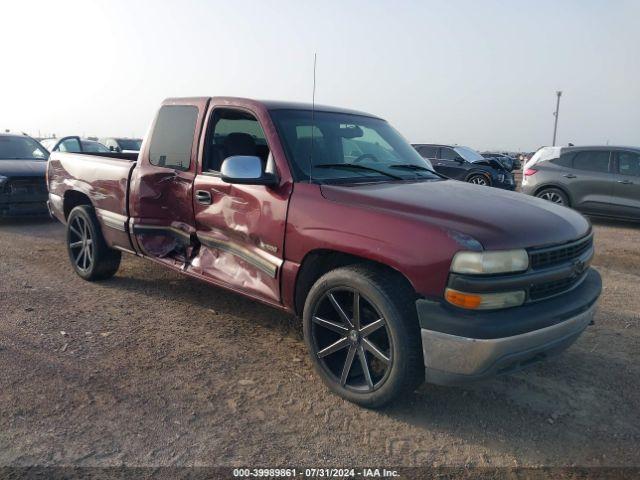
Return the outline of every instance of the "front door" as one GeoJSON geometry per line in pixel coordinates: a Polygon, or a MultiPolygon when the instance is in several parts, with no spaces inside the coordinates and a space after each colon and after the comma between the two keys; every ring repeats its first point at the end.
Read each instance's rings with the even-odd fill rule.
{"type": "Polygon", "coordinates": [[[617,158],[616,164],[617,168],[616,182],[614,185],[612,207],[609,213],[614,216],[622,216],[636,219],[640,219],[640,153],[632,152],[619,151],[615,153],[617,158]]]}
{"type": "Polygon", "coordinates": [[[134,243],[139,252],[175,266],[185,266],[191,254],[195,237],[195,220],[193,208],[192,193],[196,169],[199,135],[209,98],[173,101],[169,100],[165,101],[157,114],[150,136],[146,139],[131,180],[130,225],[133,235],[134,243]]]}
{"type": "Polygon", "coordinates": [[[464,179],[464,174],[466,170],[463,166],[464,161],[456,151],[448,147],[441,147],[439,153],[438,158],[434,166],[437,172],[448,177],[456,179],[464,179]]]}
{"type": "MultiPolygon", "coordinates": [[[[272,303],[280,303],[280,283],[287,209],[292,183],[283,181],[277,186],[228,184],[222,181],[219,174],[221,165],[225,158],[237,155],[259,156],[266,172],[278,174],[273,149],[263,132],[275,130],[266,110],[255,112],[251,110],[214,105],[210,108],[205,143],[202,148],[202,163],[194,184],[194,209],[199,250],[189,266],[189,270],[230,288],[272,303]]],[[[278,141],[274,135],[270,142],[278,141]]]]}

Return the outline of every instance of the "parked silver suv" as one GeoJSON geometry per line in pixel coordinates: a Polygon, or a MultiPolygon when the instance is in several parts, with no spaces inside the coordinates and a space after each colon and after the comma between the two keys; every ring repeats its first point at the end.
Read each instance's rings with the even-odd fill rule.
{"type": "Polygon", "coordinates": [[[626,219],[640,220],[640,148],[634,147],[591,146],[587,147],[542,147],[525,165],[521,192],[573,208],[587,214],[626,219]]]}

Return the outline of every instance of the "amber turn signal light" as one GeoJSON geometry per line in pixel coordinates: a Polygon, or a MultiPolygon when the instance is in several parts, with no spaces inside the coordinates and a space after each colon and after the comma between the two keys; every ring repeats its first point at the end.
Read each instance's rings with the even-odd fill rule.
{"type": "Polygon", "coordinates": [[[459,307],[469,309],[476,309],[482,304],[482,299],[480,295],[466,293],[451,289],[446,289],[445,296],[446,300],[450,303],[459,307]]]}
{"type": "Polygon", "coordinates": [[[526,296],[524,291],[513,291],[507,292],[485,293],[480,294],[463,292],[449,288],[445,289],[445,299],[451,304],[461,308],[476,310],[486,310],[507,308],[521,305],[524,303],[526,296]]]}

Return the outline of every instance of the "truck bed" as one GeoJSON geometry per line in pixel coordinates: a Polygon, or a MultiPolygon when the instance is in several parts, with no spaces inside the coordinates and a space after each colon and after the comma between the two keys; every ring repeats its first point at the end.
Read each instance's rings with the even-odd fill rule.
{"type": "Polygon", "coordinates": [[[137,163],[137,154],[130,153],[91,154],[85,153],[53,152],[49,158],[48,173],[49,198],[51,213],[64,223],[69,213],[68,205],[77,203],[78,196],[85,196],[95,208],[96,214],[102,225],[108,245],[130,249],[130,241],[127,231],[128,209],[128,187],[130,175],[137,163]],[[77,202],[69,202],[69,196],[74,196],[77,202]]]}

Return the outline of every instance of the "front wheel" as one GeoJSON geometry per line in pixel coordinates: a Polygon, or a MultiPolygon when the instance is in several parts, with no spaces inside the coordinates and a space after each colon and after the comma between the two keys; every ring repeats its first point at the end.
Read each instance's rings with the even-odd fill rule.
{"type": "Polygon", "coordinates": [[[314,367],[328,387],[343,398],[360,405],[370,408],[380,407],[405,393],[413,391],[424,379],[424,368],[419,327],[415,310],[415,299],[408,287],[391,273],[362,266],[338,268],[322,276],[312,287],[305,303],[303,319],[305,341],[309,350],[314,367]]]}
{"type": "Polygon", "coordinates": [[[82,278],[89,281],[106,279],[112,277],[117,271],[120,265],[121,253],[108,247],[103,236],[96,216],[92,207],[87,205],[76,206],[71,212],[67,220],[66,236],[68,253],[72,266],[77,274],[82,278]]]}
{"type": "Polygon", "coordinates": [[[569,201],[565,193],[560,190],[556,188],[547,188],[542,190],[536,194],[537,197],[551,202],[560,205],[565,206],[569,206],[569,201]]]}
{"type": "Polygon", "coordinates": [[[470,183],[483,186],[491,186],[491,182],[487,176],[480,174],[475,174],[468,177],[467,182],[470,183]]]}

